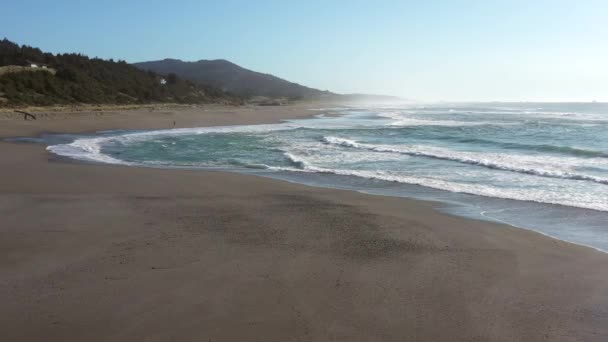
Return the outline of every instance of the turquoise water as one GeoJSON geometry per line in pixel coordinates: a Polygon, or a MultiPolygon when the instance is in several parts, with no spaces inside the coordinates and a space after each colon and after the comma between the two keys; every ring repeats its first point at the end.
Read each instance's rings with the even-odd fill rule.
{"type": "Polygon", "coordinates": [[[498,221],[534,230],[566,240],[608,250],[608,104],[575,104],[527,103],[523,104],[456,104],[448,105],[320,109],[316,118],[265,125],[197,128],[137,132],[108,132],[92,136],[81,136],[70,142],[50,146],[49,150],[57,154],[84,160],[109,163],[161,167],[216,168],[259,174],[309,184],[365,191],[371,193],[439,200],[447,212],[498,221]]]}

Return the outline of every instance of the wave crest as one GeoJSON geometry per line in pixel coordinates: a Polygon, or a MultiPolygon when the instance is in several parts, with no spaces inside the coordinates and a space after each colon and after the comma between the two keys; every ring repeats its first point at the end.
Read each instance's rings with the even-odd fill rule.
{"type": "Polygon", "coordinates": [[[388,152],[420,157],[430,158],[450,161],[492,169],[526,174],[543,177],[587,181],[608,185],[608,179],[589,175],[559,170],[554,170],[530,167],[526,167],[515,164],[516,160],[510,162],[501,162],[499,155],[468,152],[453,151],[436,148],[409,146],[377,145],[362,143],[357,142],[353,140],[329,136],[325,136],[322,140],[329,144],[352,148],[361,149],[378,152],[388,152]]]}
{"type": "Polygon", "coordinates": [[[293,165],[300,165],[296,168],[284,167],[268,167],[269,170],[299,172],[308,172],[329,174],[345,176],[350,176],[406,184],[416,185],[453,192],[489,197],[516,200],[553,204],[596,210],[601,211],[608,211],[608,207],[604,202],[598,201],[592,196],[579,195],[569,199],[555,197],[554,194],[540,190],[535,191],[508,189],[499,189],[489,186],[478,184],[468,184],[425,177],[396,174],[385,171],[354,170],[350,169],[332,169],[315,166],[303,157],[291,153],[285,152],[285,156],[292,161],[293,165]]]}

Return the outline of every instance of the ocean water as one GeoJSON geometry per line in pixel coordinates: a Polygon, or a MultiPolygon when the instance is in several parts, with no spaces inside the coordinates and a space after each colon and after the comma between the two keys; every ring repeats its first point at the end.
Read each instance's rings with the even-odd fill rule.
{"type": "Polygon", "coordinates": [[[608,251],[608,104],[506,103],[414,105],[394,107],[351,107],[319,109],[316,118],[283,122],[278,124],[139,131],[102,132],[97,135],[46,137],[51,153],[87,161],[142,166],[217,169],[251,173],[313,185],[356,190],[376,194],[409,197],[439,201],[441,209],[449,213],[496,221],[533,230],[561,239],[608,251]]]}

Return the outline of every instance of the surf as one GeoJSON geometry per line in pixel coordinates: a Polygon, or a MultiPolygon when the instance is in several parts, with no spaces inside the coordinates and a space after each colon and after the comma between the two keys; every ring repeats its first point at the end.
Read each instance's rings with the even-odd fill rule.
{"type": "MultiPolygon", "coordinates": [[[[364,149],[369,151],[397,153],[412,156],[430,158],[455,162],[498,170],[514,172],[543,177],[556,178],[594,182],[599,184],[608,185],[608,178],[599,177],[577,173],[522,166],[520,164],[530,163],[531,158],[522,156],[513,156],[505,157],[497,154],[465,152],[436,148],[416,146],[374,145],[337,137],[328,136],[323,138],[323,141],[329,144],[337,145],[351,148],[364,149]],[[505,162],[500,160],[505,158],[513,162],[505,162]]],[[[562,163],[565,160],[554,160],[553,164],[562,163]]]]}

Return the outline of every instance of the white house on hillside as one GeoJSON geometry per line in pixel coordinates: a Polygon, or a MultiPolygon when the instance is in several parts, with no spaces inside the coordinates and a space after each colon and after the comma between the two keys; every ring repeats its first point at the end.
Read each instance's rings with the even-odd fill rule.
{"type": "Polygon", "coordinates": [[[30,61],[26,61],[25,65],[24,66],[32,68],[40,68],[47,69],[47,65],[34,62],[30,61]]]}

